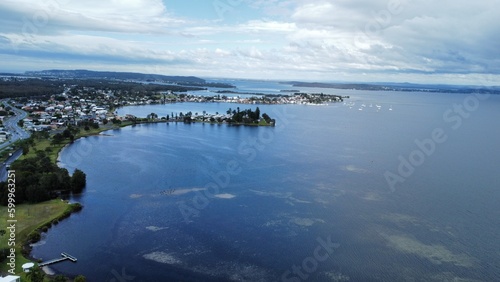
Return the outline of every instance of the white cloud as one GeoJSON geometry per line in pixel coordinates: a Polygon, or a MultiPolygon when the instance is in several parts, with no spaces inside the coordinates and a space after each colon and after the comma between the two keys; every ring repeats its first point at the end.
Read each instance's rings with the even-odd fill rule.
{"type": "Polygon", "coordinates": [[[221,76],[260,76],[280,78],[338,79],[362,79],[387,80],[387,75],[400,79],[427,80],[433,75],[445,80],[475,80],[481,75],[495,77],[500,73],[500,33],[499,11],[495,0],[457,1],[445,0],[437,2],[428,0],[413,1],[403,0],[295,0],[243,1],[233,9],[252,14],[251,20],[233,21],[212,21],[201,18],[188,18],[184,15],[173,14],[161,0],[99,1],[95,0],[85,1],[53,0],[46,1],[9,0],[0,2],[0,54],[9,54],[10,59],[15,58],[16,49],[24,66],[29,58],[34,58],[33,65],[59,64],[69,58],[76,64],[92,68],[92,64],[108,69],[117,68],[147,69],[156,64],[176,64],[176,71],[183,74],[221,76]]]}
{"type": "Polygon", "coordinates": [[[158,0],[98,1],[100,0],[78,1],[56,0],[43,1],[25,0],[14,1],[9,0],[0,2],[0,8],[3,14],[13,13],[17,15],[15,20],[19,26],[12,25],[19,31],[26,31],[39,34],[54,32],[61,32],[74,30],[95,31],[128,32],[136,33],[153,32],[159,33],[165,32],[165,28],[174,25],[183,24],[184,21],[173,17],[169,15],[162,1],[158,0]]]}

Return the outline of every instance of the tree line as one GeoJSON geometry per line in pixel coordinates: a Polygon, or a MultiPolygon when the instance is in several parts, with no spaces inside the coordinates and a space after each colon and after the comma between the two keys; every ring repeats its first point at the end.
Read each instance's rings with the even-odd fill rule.
{"type": "Polygon", "coordinates": [[[256,107],[255,111],[254,111],[250,109],[245,110],[241,110],[238,106],[236,110],[232,110],[231,108],[228,109],[227,114],[232,114],[232,118],[227,122],[232,123],[256,124],[259,123],[259,122],[261,118],[265,120],[268,124],[275,121],[269,117],[270,116],[265,113],[261,114],[259,107],[256,107]]]}
{"type": "MultiPolygon", "coordinates": [[[[57,196],[60,192],[64,191],[76,193],[80,193],[86,185],[86,176],[83,171],[76,169],[72,176],[70,176],[68,170],[64,168],[57,167],[43,151],[38,151],[36,157],[27,158],[16,162],[12,164],[11,169],[16,171],[16,189],[15,194],[16,204],[21,204],[26,202],[31,203],[37,203],[46,201],[57,196]]],[[[8,191],[6,182],[0,182],[0,204],[4,206],[8,204],[8,191]]]]}
{"type": "Polygon", "coordinates": [[[204,90],[207,88],[198,87],[194,86],[147,84],[135,82],[115,81],[100,79],[72,79],[24,78],[18,78],[14,77],[7,79],[0,79],[0,99],[4,98],[29,97],[43,97],[50,98],[51,95],[64,93],[65,86],[72,85],[72,95],[78,94],[78,90],[89,89],[102,89],[108,91],[112,91],[134,95],[142,96],[151,95],[156,92],[169,91],[183,92],[200,90],[204,90]]]}

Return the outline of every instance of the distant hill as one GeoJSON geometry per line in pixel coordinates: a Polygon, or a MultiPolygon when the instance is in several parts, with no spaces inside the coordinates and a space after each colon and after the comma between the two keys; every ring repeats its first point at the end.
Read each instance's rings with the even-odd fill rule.
{"type": "Polygon", "coordinates": [[[154,74],[147,74],[128,72],[91,71],[89,70],[44,70],[42,71],[28,71],[24,74],[28,76],[49,77],[64,78],[75,78],[82,79],[86,78],[93,79],[106,79],[127,80],[150,81],[160,81],[168,83],[197,84],[205,84],[206,80],[192,76],[169,76],[154,74]]]}
{"type": "Polygon", "coordinates": [[[362,83],[333,83],[311,82],[306,82],[292,81],[283,83],[293,85],[293,87],[304,87],[323,88],[346,89],[362,90],[381,91],[396,91],[419,92],[430,92],[453,93],[483,93],[500,94],[500,87],[472,86],[437,85],[429,85],[405,83],[372,83],[368,84],[362,83]]]}

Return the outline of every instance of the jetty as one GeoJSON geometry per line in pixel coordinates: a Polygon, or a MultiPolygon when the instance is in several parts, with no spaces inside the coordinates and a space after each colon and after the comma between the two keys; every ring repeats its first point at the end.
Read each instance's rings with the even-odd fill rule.
{"type": "Polygon", "coordinates": [[[77,258],[64,252],[61,253],[61,258],[58,258],[47,261],[40,263],[39,262],[39,267],[41,267],[57,263],[67,260],[69,260],[73,262],[77,262],[77,258]]]}

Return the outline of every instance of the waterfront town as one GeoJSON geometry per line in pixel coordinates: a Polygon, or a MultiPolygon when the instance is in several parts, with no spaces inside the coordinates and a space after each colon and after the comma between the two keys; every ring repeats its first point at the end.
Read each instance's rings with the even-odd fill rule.
{"type": "MultiPolygon", "coordinates": [[[[161,117],[153,113],[145,117],[136,117],[131,115],[119,116],[116,110],[121,107],[131,106],[176,103],[225,103],[249,105],[270,104],[287,104],[320,105],[343,101],[343,97],[335,95],[300,93],[294,93],[290,95],[248,95],[228,96],[224,94],[206,95],[198,95],[182,93],[176,93],[169,91],[145,94],[131,93],[98,89],[85,87],[81,88],[73,87],[66,87],[63,93],[51,95],[40,99],[23,97],[12,99],[2,105],[0,109],[0,120],[12,113],[11,108],[17,108],[29,113],[24,119],[20,120],[19,125],[28,131],[34,132],[39,131],[48,131],[71,125],[104,125],[109,122],[118,123],[126,121],[182,121],[217,122],[221,123],[230,122],[232,117],[239,111],[239,106],[235,106],[235,110],[222,113],[192,112],[174,114],[161,117]]],[[[3,126],[0,130],[0,142],[4,141],[12,134],[3,126]]]]}
{"type": "MultiPolygon", "coordinates": [[[[299,91],[283,91],[278,94],[271,95],[223,90],[210,90],[202,87],[220,88],[210,84],[199,83],[195,88],[178,84],[156,85],[124,81],[80,80],[73,85],[58,79],[33,79],[0,77],[3,86],[0,90],[0,137],[0,158],[2,162],[0,173],[0,181],[7,181],[11,171],[15,171],[19,177],[16,182],[16,205],[26,204],[25,207],[42,207],[46,203],[59,209],[46,217],[41,217],[31,225],[26,227],[30,235],[20,237],[18,242],[24,242],[17,248],[8,249],[16,257],[24,256],[28,262],[23,264],[22,271],[25,276],[40,272],[40,267],[66,259],[69,255],[60,258],[39,263],[37,268],[33,268],[35,260],[30,255],[31,245],[39,241],[42,233],[62,219],[83,208],[77,203],[69,205],[63,201],[53,200],[63,194],[81,193],[86,184],[86,174],[77,168],[71,176],[68,170],[57,166],[57,159],[59,151],[74,140],[114,128],[141,123],[170,122],[179,122],[188,123],[197,122],[217,124],[261,126],[275,126],[277,121],[265,113],[260,112],[259,105],[283,105],[287,104],[310,105],[327,105],[331,103],[342,102],[345,97],[336,95],[303,93],[299,91]],[[172,112],[165,117],[151,112],[143,118],[127,114],[120,115],[118,109],[124,107],[146,105],[166,105],[175,103],[219,103],[227,105],[227,111],[211,113],[206,111],[194,112],[172,112]]],[[[6,205],[8,190],[0,189],[1,204],[6,205]]],[[[15,263],[8,271],[9,275],[22,273],[15,263]]],[[[52,273],[44,268],[47,274],[52,273]]],[[[15,280],[20,276],[12,276],[15,280]]],[[[6,182],[0,182],[4,187],[6,182]]]]}

